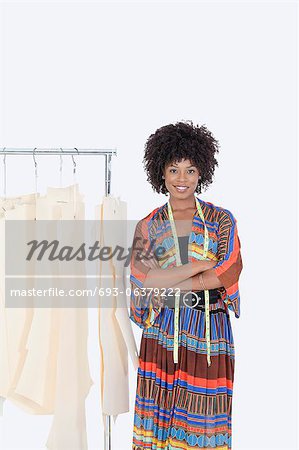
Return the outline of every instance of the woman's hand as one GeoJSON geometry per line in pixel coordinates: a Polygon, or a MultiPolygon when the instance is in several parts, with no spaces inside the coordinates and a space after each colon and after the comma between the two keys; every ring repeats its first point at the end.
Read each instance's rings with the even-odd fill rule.
{"type": "Polygon", "coordinates": [[[192,261],[192,266],[194,266],[192,272],[193,272],[193,276],[200,273],[210,269],[214,267],[216,265],[216,261],[208,260],[198,260],[193,262],[192,261]]]}

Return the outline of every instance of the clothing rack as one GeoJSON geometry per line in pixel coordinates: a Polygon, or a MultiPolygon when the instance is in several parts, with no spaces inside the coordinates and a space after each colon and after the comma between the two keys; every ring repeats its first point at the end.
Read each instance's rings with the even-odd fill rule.
{"type": "MultiPolygon", "coordinates": [[[[33,157],[36,155],[45,155],[50,156],[55,155],[64,156],[73,155],[82,156],[80,155],[89,156],[96,156],[100,155],[105,156],[105,196],[109,196],[111,193],[111,164],[112,156],[117,154],[116,149],[92,149],[64,148],[9,148],[5,147],[0,151],[0,155],[11,155],[13,156],[18,155],[32,155],[33,157]]],[[[105,421],[104,438],[104,450],[111,450],[111,423],[112,423],[110,415],[106,415],[105,421]]],[[[36,166],[35,159],[34,161],[36,166]]]]}
{"type": "Polygon", "coordinates": [[[110,195],[111,191],[111,160],[113,155],[117,155],[116,149],[88,149],[66,148],[67,149],[59,148],[32,148],[34,149],[26,148],[10,148],[4,147],[0,154],[0,155],[33,155],[31,156],[40,155],[49,155],[47,156],[56,155],[62,156],[73,155],[84,155],[89,156],[101,155],[105,156],[105,194],[106,196],[110,195]]]}

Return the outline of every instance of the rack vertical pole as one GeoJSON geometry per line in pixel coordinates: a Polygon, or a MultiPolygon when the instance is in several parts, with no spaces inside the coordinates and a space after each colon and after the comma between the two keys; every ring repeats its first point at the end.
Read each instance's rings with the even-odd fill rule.
{"type": "MultiPolygon", "coordinates": [[[[108,196],[111,194],[111,154],[106,154],[105,157],[105,195],[108,196]]],[[[104,441],[104,450],[111,450],[111,415],[105,415],[105,420],[104,441]]]]}

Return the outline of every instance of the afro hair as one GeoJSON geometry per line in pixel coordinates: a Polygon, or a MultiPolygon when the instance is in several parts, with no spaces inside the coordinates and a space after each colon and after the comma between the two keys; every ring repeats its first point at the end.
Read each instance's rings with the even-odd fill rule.
{"type": "Polygon", "coordinates": [[[201,188],[206,188],[211,184],[215,168],[219,164],[215,158],[215,154],[219,152],[219,143],[205,125],[193,125],[193,121],[180,121],[173,124],[168,124],[157,129],[146,141],[143,162],[147,176],[147,180],[152,186],[154,191],[165,194],[168,192],[166,188],[164,180],[162,176],[166,167],[173,162],[178,162],[184,159],[189,159],[191,163],[199,170],[201,177],[195,192],[201,193],[201,188]]]}

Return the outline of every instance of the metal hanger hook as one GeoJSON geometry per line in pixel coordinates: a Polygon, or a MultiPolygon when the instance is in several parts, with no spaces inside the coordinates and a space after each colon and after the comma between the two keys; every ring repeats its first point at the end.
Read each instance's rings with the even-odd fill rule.
{"type": "MultiPolygon", "coordinates": [[[[63,160],[62,155],[60,155],[60,187],[62,187],[62,176],[63,160]]],[[[61,147],[60,149],[63,155],[63,150],[61,147]]]]}
{"type": "MultiPolygon", "coordinates": [[[[37,201],[37,197],[38,185],[37,181],[38,177],[37,168],[37,162],[35,158],[35,152],[37,149],[38,148],[34,148],[33,151],[33,157],[35,168],[35,201],[37,201]]],[[[36,209],[35,211],[35,221],[36,219],[36,209]]]]}
{"type": "Polygon", "coordinates": [[[36,174],[37,172],[37,162],[35,158],[35,152],[37,149],[38,148],[34,148],[33,151],[33,157],[35,168],[36,174]]]}
{"type": "MultiPolygon", "coordinates": [[[[73,163],[73,174],[77,173],[76,172],[76,163],[73,155],[71,155],[73,163]]],[[[74,148],[76,151],[78,156],[79,156],[79,152],[77,148],[74,147],[74,148]]]]}
{"type": "MultiPolygon", "coordinates": [[[[63,159],[61,154],[60,157],[60,171],[62,171],[63,159]]],[[[60,149],[63,155],[63,150],[61,147],[60,149]]]]}
{"type": "MultiPolygon", "coordinates": [[[[4,154],[3,157],[3,162],[5,168],[6,162],[6,156],[8,155],[4,154]]],[[[4,152],[6,148],[7,147],[3,147],[2,152],[4,152]]]]}
{"type": "MultiPolygon", "coordinates": [[[[3,189],[4,197],[6,200],[6,154],[4,154],[3,157],[3,166],[4,184],[3,189]]],[[[3,147],[2,152],[4,152],[6,148],[7,147],[3,147]]]]}

